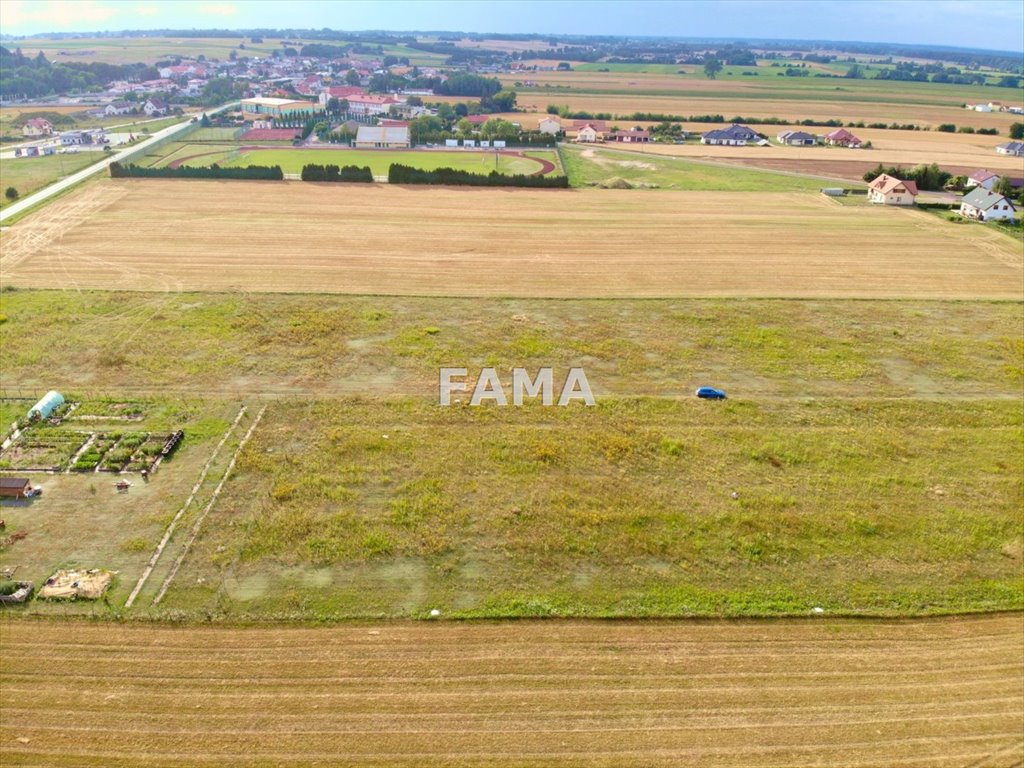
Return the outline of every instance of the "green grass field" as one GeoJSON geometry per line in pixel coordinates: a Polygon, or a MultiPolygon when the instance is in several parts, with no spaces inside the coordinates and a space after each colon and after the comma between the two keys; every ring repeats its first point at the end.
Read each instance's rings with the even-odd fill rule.
{"type": "Polygon", "coordinates": [[[666,189],[693,190],[741,191],[759,192],[767,190],[816,192],[824,185],[822,180],[794,175],[696,162],[678,158],[592,147],[564,146],[560,151],[571,185],[578,187],[605,185],[617,179],[623,180],[635,187],[654,187],[666,189]]]}
{"type": "MultiPolygon", "coordinates": [[[[207,166],[216,163],[226,167],[257,165],[269,166],[280,165],[285,173],[299,174],[305,164],[325,164],[369,166],[374,175],[386,176],[391,163],[403,163],[427,170],[446,167],[478,173],[488,173],[494,170],[507,174],[531,174],[541,169],[541,165],[527,158],[481,151],[406,150],[300,149],[286,148],[241,150],[242,144],[234,146],[214,146],[184,142],[166,144],[144,160],[144,164],[162,167],[180,160],[184,165],[207,166]]],[[[559,164],[555,151],[530,150],[527,155],[559,164]]]]}
{"type": "Polygon", "coordinates": [[[5,387],[29,387],[28,397],[52,388],[84,390],[152,389],[166,386],[227,396],[236,390],[309,394],[430,395],[436,392],[437,368],[457,359],[471,366],[581,365],[591,372],[594,390],[604,395],[688,397],[694,387],[711,381],[751,397],[874,397],[1015,396],[1024,382],[1024,309],[1017,303],[856,301],[716,300],[504,300],[286,295],[166,294],[6,290],[0,294],[0,355],[5,387]]]}
{"type": "MultiPolygon", "coordinates": [[[[0,193],[12,185],[18,192],[20,197],[24,197],[62,178],[103,159],[104,152],[81,152],[69,154],[57,154],[48,156],[13,158],[0,158],[0,193]]],[[[4,195],[0,194],[0,208],[12,203],[4,195]]]]}
{"type": "Polygon", "coordinates": [[[132,400],[156,398],[150,412],[190,424],[199,437],[159,478],[123,497],[90,476],[48,478],[45,502],[87,504],[98,532],[58,549],[38,532],[49,506],[11,523],[31,536],[0,554],[2,564],[19,558],[41,573],[64,562],[122,570],[109,603],[74,607],[31,605],[28,611],[117,613],[139,570],[239,402],[270,406],[159,610],[178,617],[334,619],[353,616],[421,616],[436,606],[447,616],[800,615],[819,605],[831,613],[907,614],[1021,608],[1022,416],[1018,397],[1024,376],[1023,306],[1013,302],[945,302],[729,300],[621,301],[468,300],[290,295],[149,294],[7,290],[0,295],[0,359],[7,396],[35,397],[52,387],[89,401],[102,394],[132,400]],[[584,366],[599,402],[594,409],[436,407],[437,367],[454,363],[470,369],[555,366],[557,386],[570,365],[584,366]],[[722,385],[732,396],[724,403],[697,402],[691,391],[700,384],[722,385]]]}

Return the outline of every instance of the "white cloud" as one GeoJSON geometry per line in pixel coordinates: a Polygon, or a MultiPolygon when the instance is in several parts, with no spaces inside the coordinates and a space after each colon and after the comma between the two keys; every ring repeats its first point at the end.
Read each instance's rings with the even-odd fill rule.
{"type": "Polygon", "coordinates": [[[157,15],[161,12],[159,7],[154,4],[141,4],[134,7],[134,11],[136,15],[147,17],[157,15]]]}
{"type": "Polygon", "coordinates": [[[3,0],[0,4],[0,26],[6,30],[23,26],[43,23],[59,29],[85,23],[99,23],[107,21],[117,13],[114,7],[91,0],[3,0]]]}
{"type": "Polygon", "coordinates": [[[212,3],[200,6],[198,10],[201,14],[216,15],[226,17],[237,14],[238,9],[236,5],[229,3],[212,3]]]}

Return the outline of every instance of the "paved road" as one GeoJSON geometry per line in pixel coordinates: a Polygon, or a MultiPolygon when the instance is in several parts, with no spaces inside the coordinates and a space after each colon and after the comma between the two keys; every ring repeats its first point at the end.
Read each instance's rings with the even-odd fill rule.
{"type": "MultiPolygon", "coordinates": [[[[168,127],[154,134],[148,139],[119,152],[113,152],[101,161],[54,183],[14,203],[0,211],[0,223],[5,220],[75,185],[96,174],[106,170],[111,163],[122,160],[155,143],[181,130],[192,121],[190,117],[177,124],[168,127]]],[[[233,103],[207,111],[207,114],[214,114],[234,106],[233,103]]]]}

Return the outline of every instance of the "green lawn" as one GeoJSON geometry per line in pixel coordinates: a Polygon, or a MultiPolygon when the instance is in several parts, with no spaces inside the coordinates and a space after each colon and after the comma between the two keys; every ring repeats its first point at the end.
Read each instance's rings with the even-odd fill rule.
{"type": "Polygon", "coordinates": [[[753,192],[774,191],[818,191],[826,183],[822,180],[778,173],[734,167],[715,166],[672,157],[591,147],[565,146],[560,151],[571,185],[579,187],[607,184],[617,179],[622,179],[634,186],[686,190],[747,191],[753,192]]]}
{"type": "Polygon", "coordinates": [[[761,615],[806,614],[817,605],[832,614],[911,614],[1024,607],[1020,567],[1022,437],[1019,405],[1012,401],[975,402],[969,410],[956,403],[875,400],[802,402],[605,400],[595,408],[440,408],[425,399],[379,400],[275,401],[240,461],[237,475],[207,521],[203,538],[176,579],[164,608],[231,618],[268,616],[319,619],[381,616],[424,617],[435,607],[448,617],[761,615]]]}
{"type": "MultiPolygon", "coordinates": [[[[492,152],[425,150],[401,151],[336,149],[263,149],[243,151],[237,147],[216,147],[202,144],[174,143],[158,149],[159,157],[153,165],[165,166],[176,160],[201,155],[182,163],[188,165],[209,165],[216,163],[226,167],[256,165],[269,166],[280,165],[285,173],[298,174],[305,164],[325,164],[369,166],[374,175],[386,176],[391,163],[401,163],[428,170],[447,167],[478,173],[488,173],[493,170],[508,174],[535,173],[541,166],[532,160],[505,155],[496,155],[492,152]]],[[[559,164],[554,151],[530,151],[530,155],[559,164]]]]}
{"type": "MultiPolygon", "coordinates": [[[[24,197],[62,178],[103,159],[105,155],[101,152],[84,152],[34,157],[10,158],[0,159],[0,180],[1,192],[11,186],[18,190],[20,197],[24,197]]],[[[0,198],[0,208],[12,203],[2,194],[0,198]]]]}

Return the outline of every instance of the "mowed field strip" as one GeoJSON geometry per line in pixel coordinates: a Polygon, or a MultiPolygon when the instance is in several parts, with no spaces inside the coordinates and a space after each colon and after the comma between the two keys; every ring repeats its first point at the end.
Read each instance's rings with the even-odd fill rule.
{"type": "Polygon", "coordinates": [[[400,623],[311,628],[227,628],[105,625],[60,621],[2,621],[3,651],[0,661],[1,742],[5,766],[242,766],[375,765],[515,766],[822,766],[1018,766],[1024,755],[1020,721],[1024,700],[1024,622],[1019,614],[909,621],[637,622],[400,623]]]}
{"type": "Polygon", "coordinates": [[[5,285],[102,289],[314,292],[413,295],[559,297],[753,297],[958,298],[1021,299],[1024,282],[1024,259],[1018,243],[996,231],[946,222],[920,211],[842,206],[815,193],[738,193],[608,190],[527,190],[426,188],[385,185],[335,185],[294,182],[190,182],[106,179],[53,204],[2,235],[0,265],[5,285]],[[84,205],[96,213],[87,218],[67,216],[84,205]]]}

